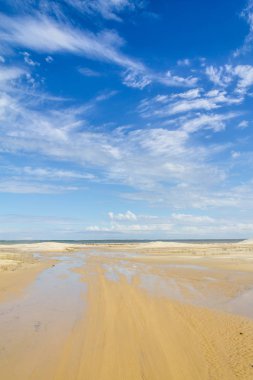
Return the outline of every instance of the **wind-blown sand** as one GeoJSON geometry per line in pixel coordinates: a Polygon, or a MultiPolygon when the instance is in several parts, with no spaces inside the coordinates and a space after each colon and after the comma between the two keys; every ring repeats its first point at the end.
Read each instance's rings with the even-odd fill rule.
{"type": "Polygon", "coordinates": [[[55,243],[45,243],[8,246],[0,246],[0,294],[4,294],[0,307],[0,378],[6,380],[79,380],[84,379],[93,380],[137,380],[141,379],[154,380],[201,380],[210,379],[214,380],[253,379],[253,243],[215,244],[192,244],[155,242],[138,244],[74,245],[55,243]],[[7,283],[7,278],[15,278],[16,292],[7,283]],[[42,253],[34,258],[33,253],[42,253]]]}

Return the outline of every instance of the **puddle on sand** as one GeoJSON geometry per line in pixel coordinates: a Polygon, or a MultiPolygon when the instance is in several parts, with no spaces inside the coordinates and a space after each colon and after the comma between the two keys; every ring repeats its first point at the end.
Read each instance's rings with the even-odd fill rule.
{"type": "MultiPolygon", "coordinates": [[[[224,298],[224,293],[217,294],[219,293],[212,294],[208,290],[208,282],[216,281],[216,279],[208,277],[202,278],[202,283],[207,285],[206,291],[203,292],[198,290],[190,281],[183,281],[175,279],[171,277],[165,277],[155,274],[142,274],[140,277],[140,287],[144,289],[154,296],[161,296],[176,300],[185,303],[192,304],[198,306],[206,307],[244,316],[246,317],[253,318],[253,288],[243,292],[233,298],[224,298]]],[[[203,286],[204,290],[205,286],[203,286]]]]}
{"type": "Polygon", "coordinates": [[[34,253],[33,256],[33,258],[38,259],[43,259],[43,256],[39,253],[34,253]]]}
{"type": "Polygon", "coordinates": [[[128,252],[120,251],[101,251],[93,249],[85,253],[89,256],[101,257],[111,259],[111,258],[120,259],[128,259],[143,258],[143,254],[137,252],[133,252],[129,251],[128,252]]]}
{"type": "Polygon", "coordinates": [[[139,266],[125,261],[120,261],[117,263],[104,264],[102,265],[105,270],[105,275],[108,280],[114,281],[116,282],[120,280],[120,276],[124,276],[129,284],[131,284],[133,278],[136,274],[140,274],[141,272],[139,266]]]}
{"type": "Polygon", "coordinates": [[[86,289],[85,283],[80,280],[80,275],[71,270],[84,264],[84,255],[76,255],[72,257],[57,256],[57,259],[61,261],[54,266],[42,272],[31,286],[27,290],[24,296],[12,301],[0,304],[0,373],[5,374],[11,379],[26,378],[30,378],[37,365],[41,365],[40,356],[45,356],[44,349],[46,352],[50,346],[50,352],[47,361],[47,366],[53,365],[53,355],[58,352],[64,339],[82,316],[85,310],[84,297],[86,289]],[[8,364],[9,358],[15,358],[15,369],[10,368],[8,364]],[[29,360],[31,363],[28,367],[23,364],[29,360]]]}
{"type": "Polygon", "coordinates": [[[166,296],[170,298],[175,299],[180,301],[184,301],[182,294],[178,285],[174,278],[168,278],[164,279],[157,275],[151,274],[140,275],[140,287],[146,290],[153,295],[166,296]]]}
{"type": "MultiPolygon", "coordinates": [[[[218,278],[215,277],[215,270],[211,270],[207,267],[202,265],[187,263],[148,264],[148,263],[134,264],[130,261],[122,260],[115,262],[102,263],[105,273],[105,277],[110,281],[118,282],[121,276],[125,277],[130,285],[132,280],[136,275],[139,279],[139,286],[147,291],[154,296],[161,296],[176,300],[181,302],[220,310],[253,318],[253,289],[245,292],[232,299],[226,298],[222,291],[217,293],[209,290],[211,285],[218,282],[218,278]],[[205,276],[201,276],[201,285],[198,279],[199,289],[192,281],[191,277],[183,276],[181,272],[180,279],[169,274],[169,272],[165,277],[163,269],[187,269],[202,273],[205,272],[205,276]],[[155,268],[157,273],[149,273],[155,268]],[[159,268],[161,272],[159,275],[159,268]]],[[[119,258],[116,251],[107,258],[111,256],[119,258]]]]}
{"type": "Polygon", "coordinates": [[[115,268],[108,264],[103,264],[102,266],[105,271],[105,276],[108,280],[116,282],[119,281],[119,274],[115,269],[115,268]]]}
{"type": "Polygon", "coordinates": [[[208,270],[208,268],[204,266],[195,264],[177,263],[171,263],[169,264],[165,264],[165,267],[168,268],[185,269],[191,269],[195,270],[202,271],[208,270]]]}
{"type": "Polygon", "coordinates": [[[139,286],[147,291],[154,296],[163,296],[184,302],[195,302],[195,304],[199,304],[200,300],[202,301],[203,297],[189,281],[188,284],[185,280],[183,284],[173,277],[150,273],[154,268],[162,270],[165,268],[172,268],[179,269],[184,268],[197,270],[200,271],[208,269],[204,266],[189,264],[152,264],[142,263],[134,264],[129,261],[121,260],[114,262],[103,263],[102,266],[105,271],[105,277],[111,281],[118,282],[123,275],[129,284],[131,284],[134,277],[139,277],[139,286]]]}
{"type": "Polygon", "coordinates": [[[251,289],[246,291],[240,294],[225,304],[224,307],[228,312],[237,313],[248,317],[253,318],[253,288],[251,289]]]}

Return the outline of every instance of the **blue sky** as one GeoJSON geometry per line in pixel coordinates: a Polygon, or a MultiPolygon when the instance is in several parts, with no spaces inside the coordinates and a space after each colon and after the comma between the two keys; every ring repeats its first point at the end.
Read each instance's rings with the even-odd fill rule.
{"type": "Polygon", "coordinates": [[[253,125],[253,1],[147,0],[54,0],[0,0],[0,239],[123,239],[248,238],[253,236],[253,153],[252,149],[253,125]]]}

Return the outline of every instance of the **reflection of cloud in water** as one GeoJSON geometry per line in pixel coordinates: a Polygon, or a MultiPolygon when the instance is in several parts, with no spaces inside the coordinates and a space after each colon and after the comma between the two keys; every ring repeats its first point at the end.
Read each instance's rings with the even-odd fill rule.
{"type": "Polygon", "coordinates": [[[119,281],[120,277],[120,276],[124,276],[130,285],[132,281],[133,277],[139,273],[140,275],[140,268],[136,265],[132,264],[129,262],[120,261],[116,263],[104,264],[103,263],[103,267],[105,270],[105,275],[107,279],[114,281],[119,281]]]}
{"type": "Polygon", "coordinates": [[[215,308],[221,310],[253,317],[253,289],[239,295],[232,299],[230,299],[221,292],[211,291],[210,284],[218,283],[219,279],[215,277],[215,271],[211,271],[207,266],[188,263],[168,263],[164,264],[152,263],[134,263],[129,260],[125,260],[126,257],[138,257],[142,255],[135,255],[127,253],[117,252],[110,252],[107,258],[123,258],[115,262],[110,262],[102,265],[105,271],[105,275],[107,279],[116,282],[120,281],[120,277],[124,276],[129,284],[130,284],[136,275],[139,279],[139,283],[140,288],[144,289],[154,296],[160,296],[165,297],[182,302],[199,306],[215,308]],[[175,277],[175,273],[163,272],[170,269],[189,270],[200,272],[206,271],[208,275],[202,277],[197,283],[193,283],[191,277],[184,276],[181,272],[180,277],[175,277]],[[151,273],[155,270],[158,273],[151,273]],[[201,284],[201,287],[196,287],[201,284]]]}
{"type": "Polygon", "coordinates": [[[246,291],[240,294],[228,302],[225,306],[226,310],[233,313],[238,313],[238,312],[243,315],[253,318],[253,288],[251,289],[246,291]]]}

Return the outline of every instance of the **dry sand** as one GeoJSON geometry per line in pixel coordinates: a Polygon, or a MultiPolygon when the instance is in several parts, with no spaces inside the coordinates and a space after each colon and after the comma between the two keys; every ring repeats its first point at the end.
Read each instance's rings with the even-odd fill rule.
{"type": "Polygon", "coordinates": [[[8,246],[0,246],[0,291],[5,295],[0,305],[0,378],[6,380],[122,380],[171,380],[214,380],[253,379],[253,243],[219,244],[205,244],[155,243],[117,245],[113,244],[81,246],[56,243],[45,243],[8,246]],[[15,278],[15,292],[5,278],[15,278]],[[36,259],[31,254],[40,252],[42,256],[36,259]],[[18,288],[21,292],[15,293],[18,288]]]}

